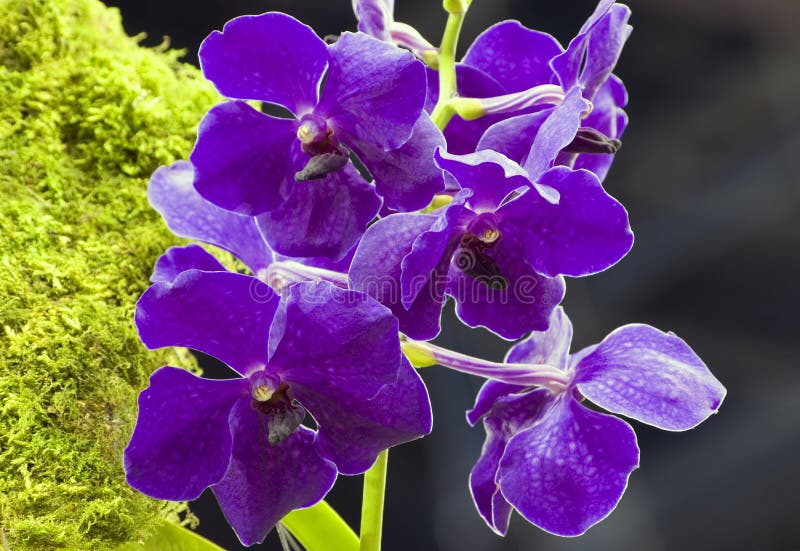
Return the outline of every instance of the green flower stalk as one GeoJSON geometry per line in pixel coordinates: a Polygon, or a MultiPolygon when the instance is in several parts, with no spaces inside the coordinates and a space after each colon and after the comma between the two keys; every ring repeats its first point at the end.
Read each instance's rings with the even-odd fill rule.
{"type": "Polygon", "coordinates": [[[0,0],[0,309],[0,522],[12,550],[73,549],[114,549],[126,542],[142,541],[166,520],[187,519],[185,504],[168,504],[147,498],[127,486],[122,467],[122,452],[128,441],[136,413],[136,397],[152,371],[162,364],[195,365],[187,352],[148,352],[140,343],[133,325],[133,304],[146,287],[155,257],[177,241],[145,199],[147,179],[155,168],[189,154],[199,118],[218,98],[195,69],[178,62],[181,52],[143,48],[123,31],[118,12],[94,0],[0,0]]]}

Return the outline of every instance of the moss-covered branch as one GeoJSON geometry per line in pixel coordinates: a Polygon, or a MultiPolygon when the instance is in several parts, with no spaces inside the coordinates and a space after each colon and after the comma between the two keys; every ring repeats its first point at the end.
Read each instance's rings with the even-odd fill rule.
{"type": "Polygon", "coordinates": [[[118,12],[94,0],[0,0],[0,522],[14,551],[68,548],[103,550],[146,537],[165,517],[175,517],[185,506],[154,501],[126,487],[121,458],[135,418],[136,397],[152,371],[164,363],[192,366],[191,357],[176,352],[150,353],[141,346],[132,324],[133,305],[146,285],[155,257],[175,241],[145,197],[147,177],[158,166],[189,154],[198,121],[217,96],[194,69],[177,62],[178,54],[142,48],[123,32],[118,12]]]}

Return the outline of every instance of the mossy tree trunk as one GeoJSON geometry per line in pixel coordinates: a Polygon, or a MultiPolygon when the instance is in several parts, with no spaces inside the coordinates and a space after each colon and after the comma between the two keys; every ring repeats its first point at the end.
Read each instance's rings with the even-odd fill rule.
{"type": "Polygon", "coordinates": [[[107,549],[146,537],[165,517],[175,518],[186,506],[153,501],[128,488],[123,475],[122,454],[136,416],[136,397],[152,371],[164,363],[192,367],[191,356],[180,351],[149,353],[140,343],[132,323],[134,303],[146,287],[155,257],[177,241],[146,201],[146,180],[156,167],[188,155],[200,117],[219,98],[194,68],[177,62],[179,53],[142,48],[122,30],[119,13],[95,0],[0,0],[0,520],[12,551],[55,549],[107,549]]]}

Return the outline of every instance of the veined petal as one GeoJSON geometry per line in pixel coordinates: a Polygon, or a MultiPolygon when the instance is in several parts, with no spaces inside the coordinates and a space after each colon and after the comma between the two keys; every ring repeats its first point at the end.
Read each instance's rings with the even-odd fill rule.
{"type": "Polygon", "coordinates": [[[570,43],[565,51],[551,60],[550,64],[565,91],[569,90],[579,84],[583,62],[585,57],[588,44],[589,34],[600,19],[604,17],[614,4],[615,0],[600,0],[593,13],[583,25],[578,34],[570,43]]]}
{"type": "Polygon", "coordinates": [[[339,288],[327,282],[304,282],[290,286],[282,299],[269,335],[270,355],[270,367],[290,384],[312,384],[319,379],[357,379],[366,392],[376,393],[383,385],[396,380],[400,350],[397,321],[388,309],[364,293],[339,288]]]}
{"type": "Polygon", "coordinates": [[[361,141],[352,145],[353,150],[372,174],[377,191],[384,199],[384,206],[392,210],[410,212],[424,208],[430,203],[434,195],[444,189],[444,178],[442,172],[433,161],[433,152],[440,147],[445,147],[445,138],[427,114],[423,113],[415,123],[413,133],[410,139],[398,149],[387,151],[371,142],[361,141]]]}
{"type": "Polygon", "coordinates": [[[242,101],[231,101],[213,107],[200,123],[197,142],[189,158],[195,169],[194,187],[203,198],[217,206],[243,215],[252,216],[279,207],[287,198],[294,188],[294,167],[291,153],[298,122],[288,119],[279,119],[260,113],[242,101]]]}
{"type": "Polygon", "coordinates": [[[310,27],[283,13],[270,12],[259,15],[238,17],[227,22],[222,32],[214,31],[203,42],[199,51],[200,64],[205,76],[213,82],[222,95],[232,98],[258,100],[281,105],[298,115],[311,110],[316,103],[319,85],[328,63],[328,52],[325,44],[310,27]]]}
{"type": "Polygon", "coordinates": [[[594,412],[583,407],[570,397],[564,396],[535,424],[520,432],[510,439],[500,463],[497,478],[504,497],[531,523],[551,533],[562,536],[578,536],[607,516],[615,508],[626,488],[629,476],[638,465],[639,452],[634,432],[628,424],[614,417],[594,412]]]}
{"type": "Polygon", "coordinates": [[[224,272],[228,270],[210,254],[198,245],[192,244],[184,247],[171,247],[157,259],[154,271],[149,280],[153,283],[172,283],[179,274],[187,270],[194,269],[213,272],[217,271],[224,272]]]}
{"type": "Polygon", "coordinates": [[[631,26],[627,23],[631,14],[630,7],[620,4],[614,4],[604,18],[600,19],[590,34],[586,56],[586,63],[581,75],[581,84],[584,88],[584,98],[593,99],[597,91],[610,76],[620,56],[623,47],[632,30],[631,26]]]}
{"type": "Polygon", "coordinates": [[[725,388],[711,373],[702,361],[684,341],[672,333],[664,333],[648,325],[634,324],[616,329],[575,366],[576,382],[581,393],[595,403],[605,409],[666,430],[679,431],[693,428],[717,411],[726,393],[725,388]]]}
{"type": "Polygon", "coordinates": [[[249,404],[247,381],[242,379],[224,380],[203,379],[181,369],[165,366],[154,372],[150,379],[150,384],[140,395],[138,401],[139,409],[136,426],[124,454],[125,478],[132,487],[154,498],[177,501],[196,499],[206,488],[222,479],[226,472],[231,458],[232,441],[229,417],[236,402],[243,399],[249,404]]]}
{"type": "MultiPolygon", "coordinates": [[[[425,385],[405,357],[396,358],[397,380],[382,386],[376,395],[369,386],[363,388],[360,376],[306,378],[302,384],[295,383],[293,387],[298,400],[314,417],[319,427],[316,444],[320,454],[334,462],[342,474],[359,474],[366,471],[374,462],[381,450],[422,437],[430,432],[432,423],[430,403],[425,385]]],[[[368,371],[373,366],[361,365],[362,371],[368,371]]]]}
{"type": "Polygon", "coordinates": [[[585,127],[597,130],[609,138],[619,139],[627,123],[627,116],[621,107],[627,102],[627,96],[620,80],[612,75],[595,95],[592,112],[582,119],[587,104],[580,98],[580,92],[575,90],[570,93],[567,105],[550,108],[528,114],[515,116],[498,122],[488,128],[477,145],[477,150],[492,149],[523,165],[534,179],[553,165],[567,165],[576,169],[585,168],[595,173],[602,180],[606,175],[613,160],[614,154],[586,154],[565,153],[561,151],[574,140],[579,128],[585,127]]]}
{"type": "Polygon", "coordinates": [[[580,36],[587,34],[597,23],[611,8],[615,4],[615,0],[599,0],[595,9],[588,19],[583,24],[578,34],[580,36]]]}
{"type": "MultiPolygon", "coordinates": [[[[315,113],[327,119],[329,125],[342,143],[355,149],[365,148],[370,145],[388,150],[397,149],[410,139],[415,124],[419,118],[425,101],[426,79],[424,66],[411,53],[365,35],[344,32],[335,44],[329,46],[331,61],[324,88],[315,113]]],[[[362,163],[369,164],[369,158],[361,158],[362,163]]]]}
{"type": "Polygon", "coordinates": [[[552,59],[551,65],[565,91],[577,86],[584,87],[584,97],[591,100],[599,88],[606,80],[613,70],[620,55],[625,42],[630,34],[632,28],[627,23],[630,16],[630,8],[621,4],[614,4],[612,0],[602,0],[576,37],[572,40],[564,53],[552,59]]]}
{"type": "Polygon", "coordinates": [[[401,264],[412,248],[415,239],[430,228],[439,219],[434,215],[398,213],[382,218],[368,228],[357,248],[349,270],[351,288],[366,293],[391,310],[399,321],[399,329],[412,339],[425,340],[434,338],[440,332],[440,319],[444,298],[444,282],[448,265],[444,266],[445,273],[434,272],[427,280],[408,310],[403,305],[403,294],[401,282],[401,264]]]}
{"type": "Polygon", "coordinates": [[[352,0],[353,10],[358,21],[358,30],[372,37],[385,42],[390,42],[391,38],[390,27],[393,22],[394,4],[394,0],[352,0]]]}
{"type": "MultiPolygon", "coordinates": [[[[565,290],[563,278],[550,278],[536,273],[522,257],[521,252],[522,245],[511,236],[504,236],[489,253],[498,266],[500,275],[506,286],[490,286],[492,282],[468,275],[453,262],[450,267],[446,292],[453,296],[457,302],[456,313],[465,324],[471,327],[483,326],[507,340],[516,340],[531,331],[541,331],[547,329],[552,311],[563,299],[565,290]]],[[[465,257],[462,262],[470,260],[465,257]]]]}
{"type": "Polygon", "coordinates": [[[494,427],[494,423],[487,420],[483,423],[487,435],[480,456],[470,472],[469,483],[470,492],[479,514],[494,532],[502,536],[506,535],[511,515],[513,509],[501,492],[495,479],[497,473],[498,465],[506,446],[507,440],[502,433],[501,429],[494,427]]]}
{"type": "Polygon", "coordinates": [[[333,259],[341,258],[356,245],[370,222],[378,212],[381,202],[372,185],[364,181],[352,164],[348,163],[342,168],[322,178],[296,183],[293,194],[278,208],[260,215],[256,218],[258,227],[271,247],[281,254],[294,257],[327,257],[333,259]]]}
{"type": "Polygon", "coordinates": [[[552,113],[554,108],[550,108],[538,112],[515,116],[500,121],[489,127],[481,137],[475,150],[493,150],[522,165],[531,151],[531,147],[542,125],[552,113]]]}
{"type": "Polygon", "coordinates": [[[552,313],[548,329],[542,332],[536,331],[510,349],[505,359],[505,363],[544,364],[566,370],[568,357],[573,334],[573,325],[561,306],[558,306],[552,313]]]}
{"type": "Polygon", "coordinates": [[[633,240],[627,213],[622,205],[604,191],[597,177],[588,171],[572,171],[565,167],[554,167],[539,179],[540,184],[557,190],[561,198],[556,206],[531,193],[525,193],[502,206],[497,213],[501,232],[516,235],[522,242],[525,258],[537,272],[552,277],[560,274],[574,277],[578,277],[600,272],[618,262],[631,248],[633,240]]]}
{"type": "Polygon", "coordinates": [[[337,474],[335,466],[318,455],[314,446],[314,433],[301,425],[291,435],[275,445],[270,445],[268,438],[267,417],[252,409],[248,399],[238,402],[231,416],[231,425],[233,432],[233,445],[230,466],[224,478],[211,487],[226,518],[242,543],[247,546],[262,542],[277,522],[294,509],[308,507],[322,500],[334,484],[337,474]]]}
{"type": "Polygon", "coordinates": [[[425,292],[429,287],[429,282],[437,267],[443,264],[449,265],[449,255],[453,253],[451,244],[456,232],[452,230],[445,229],[438,231],[432,229],[424,232],[415,239],[412,247],[402,260],[401,265],[401,275],[400,280],[402,305],[405,309],[410,309],[421,293],[425,292]]]}
{"type": "Polygon", "coordinates": [[[476,398],[475,404],[471,410],[467,411],[467,421],[473,426],[492,409],[497,401],[501,398],[508,395],[525,391],[526,387],[518,385],[506,383],[488,378],[481,388],[476,398]]]}
{"type": "Polygon", "coordinates": [[[416,300],[422,291],[428,287],[429,280],[434,276],[438,267],[446,273],[456,241],[463,228],[459,222],[464,217],[472,214],[464,205],[464,201],[470,194],[462,193],[455,197],[451,203],[439,211],[436,220],[430,227],[415,238],[409,252],[402,258],[400,279],[402,294],[402,307],[409,309],[416,300]]]}
{"type": "Polygon", "coordinates": [[[171,231],[179,236],[208,243],[229,251],[243,261],[254,274],[267,267],[273,261],[273,254],[259,233],[253,218],[231,212],[216,206],[202,197],[193,187],[194,173],[192,165],[185,161],[179,161],[168,167],[164,166],[156,170],[151,179],[148,188],[148,198],[151,205],[161,214],[171,231]]]}
{"type": "Polygon", "coordinates": [[[466,155],[451,155],[441,150],[437,150],[435,157],[437,164],[453,176],[463,188],[467,188],[473,191],[467,202],[470,208],[477,213],[495,211],[506,197],[513,191],[534,188],[530,191],[547,202],[557,203],[560,195],[552,189],[538,184],[531,180],[524,169],[503,155],[491,150],[484,150],[466,155]]]}
{"type": "Polygon", "coordinates": [[[542,84],[548,84],[556,82],[555,74],[549,65],[551,59],[564,51],[557,40],[548,34],[526,28],[519,21],[503,21],[492,26],[477,37],[463,58],[462,63],[480,69],[494,78],[510,92],[521,91],[542,84]]]}
{"type": "Polygon", "coordinates": [[[146,290],[136,305],[135,320],[142,342],[150,349],[172,346],[188,347],[213,356],[243,375],[255,367],[263,367],[267,361],[267,333],[278,305],[279,298],[267,285],[254,277],[228,272],[206,272],[192,269],[181,273],[170,283],[156,283],[146,290]]]}
{"type": "Polygon", "coordinates": [[[538,389],[530,392],[499,397],[494,403],[491,411],[484,419],[484,426],[487,436],[480,456],[470,474],[470,490],[479,513],[493,530],[500,535],[505,535],[509,524],[512,507],[502,494],[497,477],[499,464],[509,440],[520,430],[537,422],[552,404],[554,400],[550,392],[544,389],[538,389]]]}
{"type": "Polygon", "coordinates": [[[588,111],[588,105],[582,97],[580,88],[575,88],[567,94],[563,102],[549,111],[549,115],[541,124],[529,152],[522,165],[529,174],[532,181],[538,181],[541,175],[554,165],[560,151],[570,144],[575,137],[580,126],[582,115],[588,111]]]}

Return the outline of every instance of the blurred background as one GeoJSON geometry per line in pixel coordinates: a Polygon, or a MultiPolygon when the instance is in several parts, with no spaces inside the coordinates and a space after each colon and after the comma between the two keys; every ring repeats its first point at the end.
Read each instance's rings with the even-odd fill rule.
{"type": "MultiPolygon", "coordinates": [[[[482,427],[470,428],[463,419],[482,381],[436,367],[422,370],[434,404],[435,427],[432,436],[391,452],[384,536],[384,551],[603,550],[800,550],[800,345],[796,312],[800,311],[800,185],[797,166],[800,155],[800,3],[796,0],[631,0],[633,32],[616,71],[628,87],[630,124],[605,187],[628,208],[637,240],[632,252],[617,266],[593,278],[569,281],[565,306],[575,325],[574,349],[595,343],[620,324],[642,321],[684,337],[729,390],[719,414],[689,433],[666,433],[635,423],[641,449],[641,468],[633,473],[627,493],[610,517],[576,540],[549,536],[515,515],[507,539],[494,536],[475,511],[467,486],[468,475],[485,439],[482,427]]],[[[349,0],[234,0],[199,2],[191,0],[106,0],[121,9],[128,33],[148,33],[147,44],[158,44],[168,35],[174,47],[187,49],[186,61],[197,64],[196,50],[204,37],[234,16],[274,10],[286,11],[312,26],[322,36],[356,28],[349,0]]],[[[593,0],[475,0],[465,23],[460,52],[488,25],[509,18],[548,32],[566,45],[595,6],[593,0]]],[[[449,305],[439,343],[484,358],[501,360],[509,344],[484,331],[472,331],[459,325],[449,305]]],[[[416,26],[432,43],[438,43],[446,19],[437,2],[429,0],[396,0],[396,19],[416,26]]],[[[242,549],[208,492],[192,507],[201,520],[199,531],[228,550],[242,549]]],[[[341,476],[329,500],[353,526],[358,526],[361,478],[341,476]]],[[[259,549],[281,549],[273,534],[259,549]]]]}

